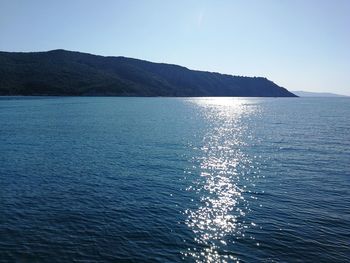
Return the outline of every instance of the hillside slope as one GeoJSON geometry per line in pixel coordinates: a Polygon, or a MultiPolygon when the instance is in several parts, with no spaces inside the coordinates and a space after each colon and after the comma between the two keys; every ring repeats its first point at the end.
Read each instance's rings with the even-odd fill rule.
{"type": "Polygon", "coordinates": [[[25,53],[13,52],[0,52],[0,95],[78,95],[149,96],[217,96],[270,97],[292,97],[296,95],[265,78],[257,77],[241,77],[208,72],[190,70],[181,66],[159,63],[154,63],[136,59],[121,57],[107,57],[63,50],[52,50],[54,51],[25,53]]]}

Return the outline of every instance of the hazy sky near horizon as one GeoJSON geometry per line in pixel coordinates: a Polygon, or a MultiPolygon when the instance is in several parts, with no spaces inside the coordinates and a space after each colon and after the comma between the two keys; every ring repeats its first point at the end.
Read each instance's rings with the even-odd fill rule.
{"type": "Polygon", "coordinates": [[[102,55],[133,57],[158,62],[177,64],[193,69],[248,76],[263,76],[290,90],[298,90],[328,92],[350,95],[350,0],[223,0],[217,1],[171,0],[62,0],[58,1],[38,0],[0,0],[0,51],[43,51],[61,48],[102,55]]]}

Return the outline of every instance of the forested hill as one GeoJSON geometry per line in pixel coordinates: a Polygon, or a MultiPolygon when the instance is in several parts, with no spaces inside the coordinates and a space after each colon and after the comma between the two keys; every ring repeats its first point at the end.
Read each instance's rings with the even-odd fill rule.
{"type": "Polygon", "coordinates": [[[85,95],[90,96],[94,95],[115,96],[217,96],[270,97],[291,97],[295,95],[265,78],[259,77],[245,77],[226,75],[215,73],[191,70],[180,66],[160,63],[156,63],[124,57],[107,57],[63,50],[52,50],[54,51],[25,53],[13,52],[0,52],[0,95],[85,95]]]}

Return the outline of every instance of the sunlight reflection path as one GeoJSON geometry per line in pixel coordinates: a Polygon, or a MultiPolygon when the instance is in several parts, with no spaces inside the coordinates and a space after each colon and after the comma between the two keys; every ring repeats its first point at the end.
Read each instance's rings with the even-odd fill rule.
{"type": "Polygon", "coordinates": [[[187,217],[186,225],[195,233],[195,241],[201,249],[190,248],[183,255],[192,257],[198,262],[231,262],[239,259],[231,252],[227,252],[227,246],[233,243],[235,239],[244,237],[244,228],[248,228],[243,219],[249,210],[248,203],[243,194],[246,190],[246,183],[249,179],[244,171],[252,167],[252,161],[243,153],[242,148],[246,143],[246,139],[249,135],[249,131],[245,121],[248,116],[254,113],[257,107],[250,107],[244,99],[220,98],[212,98],[208,99],[195,99],[191,101],[202,108],[206,119],[210,124],[210,128],[203,139],[203,143],[200,149],[200,156],[194,161],[198,166],[199,179],[194,181],[194,184],[188,187],[187,191],[195,191],[199,197],[198,208],[185,210],[187,217]]]}

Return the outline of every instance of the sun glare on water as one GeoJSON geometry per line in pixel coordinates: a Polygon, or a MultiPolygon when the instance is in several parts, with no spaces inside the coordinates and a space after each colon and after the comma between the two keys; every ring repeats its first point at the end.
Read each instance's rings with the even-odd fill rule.
{"type": "Polygon", "coordinates": [[[187,209],[185,213],[187,217],[186,225],[195,233],[195,241],[200,248],[190,248],[182,254],[186,257],[192,257],[198,262],[230,262],[240,260],[235,254],[225,252],[227,246],[233,246],[238,239],[245,237],[244,230],[248,225],[244,218],[249,211],[248,202],[243,194],[248,191],[247,186],[251,180],[250,176],[247,171],[251,171],[252,161],[242,150],[246,143],[246,138],[249,134],[248,128],[243,119],[247,118],[257,110],[251,106],[248,100],[228,98],[207,98],[205,99],[194,99],[190,101],[203,109],[204,117],[210,124],[209,129],[203,139],[199,150],[199,154],[193,161],[197,169],[193,184],[188,187],[187,191],[194,191],[198,197],[198,203],[196,209],[187,209]]]}

